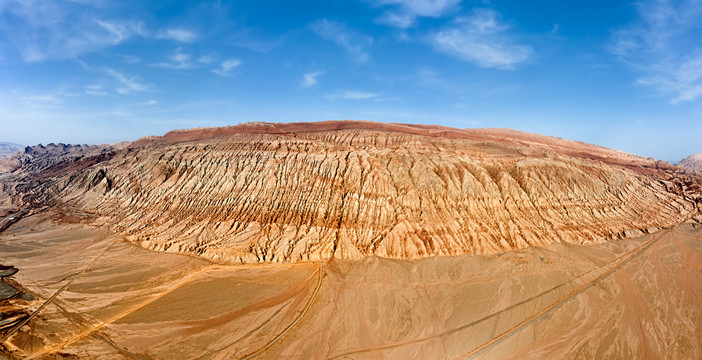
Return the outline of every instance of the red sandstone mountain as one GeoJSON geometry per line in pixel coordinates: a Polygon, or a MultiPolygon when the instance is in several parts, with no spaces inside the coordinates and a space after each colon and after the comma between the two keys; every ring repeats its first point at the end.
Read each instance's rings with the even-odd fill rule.
{"type": "Polygon", "coordinates": [[[140,139],[124,149],[115,149],[39,167],[26,164],[21,185],[4,189],[20,201],[75,207],[93,213],[95,223],[110,225],[134,243],[154,250],[191,253],[224,263],[289,262],[333,257],[356,258],[372,255],[402,259],[465,254],[489,254],[555,242],[594,243],[634,235],[699,217],[702,179],[666,163],[588,144],[505,129],[457,129],[438,126],[408,125],[353,121],[278,124],[251,123],[230,127],[171,131],[163,136],[140,139]]]}

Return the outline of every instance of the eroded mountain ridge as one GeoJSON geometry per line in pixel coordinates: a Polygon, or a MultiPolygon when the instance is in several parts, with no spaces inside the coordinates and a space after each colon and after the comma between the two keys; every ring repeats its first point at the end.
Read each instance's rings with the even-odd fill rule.
{"type": "Polygon", "coordinates": [[[94,223],[113,227],[131,241],[154,250],[197,254],[217,262],[240,263],[304,261],[330,257],[357,258],[372,255],[402,259],[465,254],[489,254],[555,242],[591,243],[629,236],[699,217],[701,178],[669,164],[583,143],[501,129],[462,130],[443,127],[346,121],[302,124],[248,124],[232,127],[175,131],[160,137],[144,138],[125,148],[98,153],[101,157],[65,172],[51,172],[52,166],[32,170],[32,177],[11,189],[15,200],[76,208],[92,213],[94,223]]]}

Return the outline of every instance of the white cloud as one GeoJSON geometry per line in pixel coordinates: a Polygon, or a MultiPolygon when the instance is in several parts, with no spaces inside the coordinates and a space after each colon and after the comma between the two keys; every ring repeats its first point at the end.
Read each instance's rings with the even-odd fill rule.
{"type": "Polygon", "coordinates": [[[104,86],[95,84],[93,85],[89,85],[85,86],[85,94],[90,95],[101,96],[105,96],[109,94],[103,87],[104,86]]]}
{"type": "Polygon", "coordinates": [[[147,84],[141,83],[138,77],[134,76],[130,76],[125,74],[121,72],[108,67],[106,67],[105,72],[114,78],[119,84],[115,91],[120,94],[130,94],[136,92],[145,92],[150,90],[152,86],[147,84]]]}
{"type": "Polygon", "coordinates": [[[96,23],[111,35],[109,38],[104,38],[112,45],[117,45],[135,35],[146,36],[147,34],[142,23],[138,22],[122,21],[113,21],[115,22],[95,20],[96,23]]]}
{"type": "Polygon", "coordinates": [[[342,92],[328,95],[327,98],[334,100],[338,99],[355,100],[371,99],[376,98],[380,95],[376,93],[365,92],[359,91],[346,91],[342,92]]]}
{"type": "Polygon", "coordinates": [[[246,48],[246,49],[257,52],[266,53],[271,51],[282,44],[285,36],[273,39],[250,28],[249,28],[229,33],[223,42],[226,44],[246,48]]]}
{"type": "Polygon", "coordinates": [[[365,49],[372,44],[373,40],[371,37],[365,36],[350,30],[344,25],[335,21],[331,21],[326,19],[322,19],[315,22],[311,25],[312,28],[317,34],[326,39],[332,41],[344,49],[358,62],[364,62],[369,59],[369,55],[365,49]]]}
{"type": "MultiPolygon", "coordinates": [[[[95,67],[77,58],[76,62],[80,64],[85,70],[92,72],[99,73],[103,75],[97,82],[83,86],[85,95],[108,95],[112,91],[121,94],[131,94],[137,92],[144,92],[151,91],[154,85],[143,83],[138,76],[132,76],[110,67],[95,67]],[[111,80],[103,76],[107,74],[111,80]]],[[[77,96],[79,93],[67,93],[62,90],[58,93],[64,97],[73,96],[77,96]]]]}
{"type": "Polygon", "coordinates": [[[140,21],[113,18],[113,13],[105,11],[109,8],[104,1],[71,0],[65,1],[25,0],[17,1],[0,0],[0,33],[10,34],[8,40],[26,62],[36,62],[59,59],[72,59],[113,46],[119,45],[135,38],[147,38],[168,39],[183,43],[190,43],[198,39],[198,34],[192,30],[181,28],[169,28],[158,31],[149,31],[144,23],[140,21]]]}
{"type": "Polygon", "coordinates": [[[214,56],[210,55],[202,55],[204,56],[200,56],[197,60],[197,62],[202,64],[206,64],[210,63],[214,61],[214,56]]]}
{"type": "Polygon", "coordinates": [[[393,12],[386,12],[379,18],[376,20],[380,23],[388,25],[405,29],[410,27],[415,24],[416,18],[414,15],[404,13],[404,14],[397,13],[393,12]]]}
{"type": "Polygon", "coordinates": [[[508,33],[509,26],[500,22],[498,13],[489,9],[476,9],[470,16],[458,19],[455,24],[431,35],[430,41],[436,50],[476,64],[477,66],[485,68],[513,69],[515,65],[525,62],[531,55],[533,51],[530,46],[517,44],[508,33]]]}
{"type": "Polygon", "coordinates": [[[461,0],[379,0],[375,2],[379,5],[396,5],[403,8],[408,12],[419,16],[436,17],[442,15],[459,4],[460,4],[461,0]]]}
{"type": "Polygon", "coordinates": [[[189,43],[195,41],[198,37],[196,33],[190,30],[179,28],[170,28],[157,33],[156,37],[160,39],[169,39],[184,43],[189,43]]]}
{"type": "MultiPolygon", "coordinates": [[[[195,58],[189,53],[184,52],[182,48],[180,47],[176,49],[172,55],[168,56],[169,61],[160,63],[153,64],[152,66],[174,69],[185,70],[200,68],[215,61],[215,57],[211,54],[205,55],[195,58]]],[[[231,58],[221,62],[219,68],[212,70],[212,72],[221,75],[230,75],[231,71],[242,64],[240,60],[235,58],[231,58]]]]}
{"type": "Polygon", "coordinates": [[[24,105],[33,106],[49,105],[60,104],[62,100],[53,95],[31,95],[29,96],[23,96],[20,100],[24,105]]]}
{"type": "Polygon", "coordinates": [[[386,12],[378,19],[379,22],[396,27],[405,28],[412,26],[416,21],[417,17],[439,17],[457,8],[462,0],[372,0],[371,2],[377,6],[391,6],[394,8],[386,12]]]}
{"type": "Polygon", "coordinates": [[[654,86],[664,93],[673,94],[672,104],[676,104],[682,102],[692,101],[702,96],[702,53],[688,59],[647,71],[649,75],[642,77],[637,80],[638,84],[654,86]]]}
{"type": "Polygon", "coordinates": [[[609,48],[612,53],[641,75],[636,82],[642,85],[654,87],[661,93],[669,95],[673,104],[695,100],[702,97],[702,45],[699,41],[702,36],[702,1],[695,0],[672,1],[668,0],[648,0],[636,4],[638,15],[636,22],[612,32],[609,48]]]}
{"type": "Polygon", "coordinates": [[[241,65],[242,63],[241,61],[235,58],[231,58],[222,62],[221,67],[223,71],[228,72],[232,69],[241,65]]]}
{"type": "Polygon", "coordinates": [[[307,73],[303,74],[303,81],[302,83],[304,87],[309,87],[315,85],[317,82],[317,78],[325,73],[323,72],[325,71],[313,71],[315,72],[307,73]]]}
{"type": "Polygon", "coordinates": [[[34,0],[25,0],[21,1],[0,1],[0,32],[8,34],[8,40],[26,62],[37,62],[54,59],[67,59],[74,58],[112,46],[120,44],[134,37],[147,35],[142,22],[115,19],[107,20],[98,13],[97,4],[91,2],[83,4],[73,2],[34,0]]]}
{"type": "Polygon", "coordinates": [[[174,52],[172,56],[168,56],[169,62],[165,62],[154,64],[154,66],[166,68],[177,69],[183,70],[196,68],[202,66],[194,61],[193,60],[191,54],[183,52],[183,49],[179,47],[174,52]]]}
{"type": "Polygon", "coordinates": [[[230,75],[232,70],[235,68],[239,67],[242,63],[242,61],[238,59],[234,58],[231,58],[224,61],[220,64],[220,68],[212,70],[212,72],[219,75],[226,76],[230,75]]]}

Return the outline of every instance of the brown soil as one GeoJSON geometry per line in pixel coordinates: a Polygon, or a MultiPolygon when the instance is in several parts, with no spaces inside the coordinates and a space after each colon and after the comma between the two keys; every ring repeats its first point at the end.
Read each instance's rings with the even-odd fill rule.
{"type": "Polygon", "coordinates": [[[26,307],[35,308],[62,286],[69,277],[95,259],[109,244],[113,246],[31,323],[28,331],[21,332],[9,341],[21,353],[46,356],[73,356],[77,358],[206,359],[240,358],[262,347],[292,324],[311,298],[310,310],[281,339],[261,353],[259,358],[461,358],[468,354],[479,359],[505,358],[524,359],[561,358],[699,358],[702,354],[702,272],[702,228],[683,224],[663,233],[587,246],[559,243],[488,256],[435,257],[411,261],[371,257],[361,260],[332,260],[324,266],[320,292],[314,297],[317,263],[230,266],[216,265],[191,257],[153,252],[136,247],[105,231],[79,224],[61,225],[48,220],[49,214],[26,217],[0,236],[4,260],[21,268],[16,278],[40,296],[26,307]],[[585,290],[569,296],[585,285],[585,290]]]}

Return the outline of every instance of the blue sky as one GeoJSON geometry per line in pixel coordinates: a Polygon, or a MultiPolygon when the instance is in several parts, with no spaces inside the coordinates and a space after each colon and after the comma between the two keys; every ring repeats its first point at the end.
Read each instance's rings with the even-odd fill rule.
{"type": "Polygon", "coordinates": [[[702,149],[702,0],[584,1],[353,0],[297,1],[218,1],[0,0],[0,140],[28,144],[56,142],[100,143],[134,139],[179,128],[227,125],[250,121],[283,122],[358,119],[388,122],[438,124],[460,128],[504,127],[573,139],[675,162],[702,149]]]}

